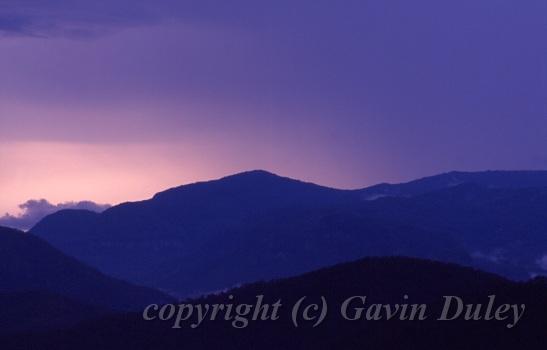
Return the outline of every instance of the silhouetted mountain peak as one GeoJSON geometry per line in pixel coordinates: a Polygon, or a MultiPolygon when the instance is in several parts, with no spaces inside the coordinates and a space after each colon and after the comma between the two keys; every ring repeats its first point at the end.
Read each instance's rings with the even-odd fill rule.
{"type": "Polygon", "coordinates": [[[344,191],[321,186],[311,183],[277,175],[273,173],[263,170],[252,170],[228,176],[213,180],[184,185],[166,190],[158,193],[151,200],[167,202],[168,201],[178,201],[182,199],[186,201],[192,200],[201,201],[202,196],[210,196],[223,199],[230,197],[234,199],[252,198],[257,199],[263,198],[265,200],[269,198],[294,197],[330,193],[340,193],[344,191]]]}
{"type": "Polygon", "coordinates": [[[283,177],[269,171],[261,169],[253,169],[255,170],[250,170],[223,177],[222,179],[239,178],[246,178],[250,179],[255,178],[255,179],[262,178],[276,178],[280,179],[283,178],[283,177]]]}
{"type": "MultiPolygon", "coordinates": [[[[234,186],[238,187],[243,186],[246,188],[257,188],[265,186],[288,184],[307,184],[299,180],[281,176],[264,170],[258,170],[251,170],[226,176],[216,180],[205,182],[205,184],[214,185],[234,186]]],[[[313,185],[319,187],[321,186],[315,185],[313,185]]]]}
{"type": "Polygon", "coordinates": [[[227,176],[217,180],[219,183],[230,184],[247,184],[249,187],[254,186],[268,186],[275,185],[296,186],[318,189],[322,189],[336,191],[343,191],[300,180],[289,177],[283,176],[264,170],[251,170],[227,176]]]}

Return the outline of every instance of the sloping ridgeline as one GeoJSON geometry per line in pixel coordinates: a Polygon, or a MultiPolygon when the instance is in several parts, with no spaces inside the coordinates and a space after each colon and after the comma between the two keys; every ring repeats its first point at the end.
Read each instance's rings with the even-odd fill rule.
{"type": "Polygon", "coordinates": [[[544,253],[547,201],[547,172],[493,172],[469,173],[453,172],[397,185],[380,185],[361,190],[347,191],[332,189],[277,176],[263,171],[252,171],[217,180],[178,187],[160,193],[146,201],[122,204],[99,214],[83,211],[62,211],[47,217],[30,231],[59,249],[106,273],[135,283],[154,287],[182,296],[212,291],[256,280],[290,276],[333,264],[366,256],[407,255],[475,266],[513,278],[525,279],[531,275],[544,273],[541,263],[544,253]]]}
{"type": "MultiPolygon", "coordinates": [[[[63,306],[69,309],[74,308],[80,304],[84,310],[95,309],[99,311],[119,311],[136,310],[153,302],[167,302],[172,299],[164,294],[149,288],[136,286],[124,281],[112,278],[62,253],[41,239],[31,234],[11,229],[0,227],[0,291],[2,306],[10,306],[9,300],[14,300],[13,307],[21,308],[25,305],[14,301],[25,299],[24,295],[35,300],[27,302],[29,308],[40,307],[39,299],[43,300],[42,307],[50,304],[63,306]]],[[[2,317],[6,316],[9,312],[3,308],[2,317]]]]}

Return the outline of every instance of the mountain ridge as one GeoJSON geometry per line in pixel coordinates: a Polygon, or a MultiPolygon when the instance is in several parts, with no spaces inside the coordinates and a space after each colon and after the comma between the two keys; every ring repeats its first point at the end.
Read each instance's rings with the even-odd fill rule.
{"type": "Polygon", "coordinates": [[[490,172],[473,173],[453,172],[409,182],[385,191],[373,187],[362,190],[338,190],[279,176],[260,170],[237,174],[216,180],[181,186],[166,190],[148,200],[115,206],[100,214],[63,211],[46,217],[30,231],[47,240],[57,248],[112,276],[182,295],[209,291],[251,281],[258,277],[282,277],[365,255],[405,255],[442,260],[477,266],[516,278],[526,278],[528,273],[541,273],[535,262],[544,253],[538,250],[543,244],[541,213],[547,205],[547,196],[524,187],[547,185],[547,171],[490,172]],[[501,244],[478,241],[474,237],[490,237],[499,230],[506,241],[501,244]],[[470,194],[478,199],[475,207],[482,215],[475,215],[464,201],[470,194]],[[519,243],[522,227],[529,227],[530,234],[524,244],[519,243]],[[522,210],[533,197],[535,205],[529,213],[522,210]],[[529,245],[534,255],[523,255],[529,245]],[[375,200],[366,200],[369,195],[380,196],[375,200]],[[499,226],[497,222],[507,222],[507,228],[499,226]],[[516,213],[527,220],[521,223],[516,213]],[[509,198],[517,198],[519,202],[511,203],[509,198]],[[480,203],[496,203],[492,207],[480,203]],[[237,266],[240,272],[233,270],[231,266],[237,266]],[[513,197],[508,190],[516,191],[513,197]]]}

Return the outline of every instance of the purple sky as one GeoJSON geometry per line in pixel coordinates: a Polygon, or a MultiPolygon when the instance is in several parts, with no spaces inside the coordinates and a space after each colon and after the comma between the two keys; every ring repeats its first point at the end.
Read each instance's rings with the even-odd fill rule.
{"type": "Polygon", "coordinates": [[[400,181],[451,170],[516,169],[547,169],[547,0],[391,0],[270,0],[0,0],[0,215],[31,198],[46,198],[53,203],[85,199],[108,203],[145,198],[166,187],[257,168],[337,187],[360,187],[382,181],[400,181]]]}

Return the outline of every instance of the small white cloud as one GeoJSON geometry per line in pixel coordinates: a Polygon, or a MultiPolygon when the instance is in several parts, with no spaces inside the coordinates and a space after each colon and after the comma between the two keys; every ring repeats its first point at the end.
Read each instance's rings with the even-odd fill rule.
{"type": "Polygon", "coordinates": [[[28,230],[46,216],[63,209],[75,209],[88,210],[98,212],[102,212],[111,206],[107,204],[98,204],[90,201],[70,202],[61,203],[54,205],[44,199],[38,200],[30,200],[18,206],[22,211],[22,213],[18,215],[12,215],[8,213],[1,217],[0,218],[0,226],[6,226],[23,230],[28,230]]]}

